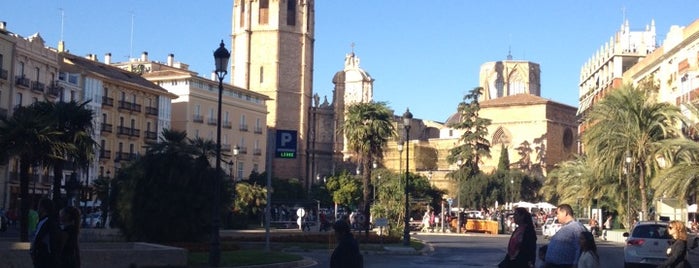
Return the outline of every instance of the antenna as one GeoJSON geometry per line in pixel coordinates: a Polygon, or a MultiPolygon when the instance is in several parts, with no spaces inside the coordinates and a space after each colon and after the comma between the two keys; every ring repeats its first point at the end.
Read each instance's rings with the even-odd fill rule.
{"type": "Polygon", "coordinates": [[[130,46],[129,57],[129,61],[132,57],[133,51],[133,44],[134,26],[134,13],[135,12],[131,11],[131,25],[130,42],[130,46]]]}
{"type": "Polygon", "coordinates": [[[351,54],[354,55],[354,52],[355,44],[353,41],[351,44],[351,54]]]}
{"type": "Polygon", "coordinates": [[[509,43],[508,47],[508,51],[507,60],[512,60],[513,58],[511,52],[511,34],[509,34],[508,37],[508,43],[509,43]]]}
{"type": "Polygon", "coordinates": [[[64,40],[64,10],[61,8],[59,8],[61,15],[61,26],[60,39],[61,41],[64,40]]]}

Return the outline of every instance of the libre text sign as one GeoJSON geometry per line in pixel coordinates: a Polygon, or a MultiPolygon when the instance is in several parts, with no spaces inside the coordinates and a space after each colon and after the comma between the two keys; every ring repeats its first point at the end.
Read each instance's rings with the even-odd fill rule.
{"type": "Polygon", "coordinates": [[[296,158],[297,150],[297,131],[293,130],[276,130],[276,139],[275,158],[296,158]]]}

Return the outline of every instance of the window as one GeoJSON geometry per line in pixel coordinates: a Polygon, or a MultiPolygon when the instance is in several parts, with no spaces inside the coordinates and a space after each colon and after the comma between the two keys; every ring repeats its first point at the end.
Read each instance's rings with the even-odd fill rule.
{"type": "Polygon", "coordinates": [[[147,122],[147,127],[146,131],[150,131],[151,129],[151,122],[147,122]]]}
{"type": "Polygon", "coordinates": [[[123,151],[123,143],[121,142],[119,142],[118,147],[118,152],[121,154],[123,151]]]}
{"type": "Polygon", "coordinates": [[[130,143],[129,150],[130,155],[133,155],[134,153],[134,144],[132,143],[131,145],[130,143]]]}
{"type": "Polygon", "coordinates": [[[122,117],[120,117],[120,122],[119,126],[122,127],[124,126],[124,118],[122,117]]]}
{"type": "Polygon", "coordinates": [[[264,81],[264,67],[261,66],[260,68],[259,75],[260,77],[259,82],[261,85],[264,81]]]}
{"type": "Polygon", "coordinates": [[[201,106],[198,104],[196,104],[195,107],[195,112],[194,114],[198,116],[199,115],[200,115],[201,106]]]}
{"type": "Polygon", "coordinates": [[[131,119],[131,128],[134,129],[135,129],[135,119],[131,119]]]}
{"type": "Polygon", "coordinates": [[[126,96],[125,92],[121,92],[121,99],[122,101],[126,101],[126,96]]]}
{"type": "Polygon", "coordinates": [[[294,0],[288,0],[287,3],[287,25],[293,26],[296,25],[296,1],[294,0]]]}
{"type": "Polygon", "coordinates": [[[37,67],[35,69],[35,81],[39,82],[40,80],[40,69],[41,68],[37,67]]]}
{"type": "Polygon", "coordinates": [[[229,122],[229,112],[227,111],[225,111],[224,116],[224,122],[229,122]]]}
{"type": "Polygon", "coordinates": [[[268,24],[269,18],[269,0],[260,0],[259,3],[259,24],[268,24]]]}
{"type": "Polygon", "coordinates": [[[22,93],[16,93],[15,98],[15,108],[20,107],[22,106],[22,102],[23,98],[22,93]]]}
{"type": "Polygon", "coordinates": [[[571,129],[570,128],[566,128],[564,131],[563,136],[563,144],[565,148],[569,148],[572,146],[573,142],[573,133],[571,129]]]}
{"type": "Polygon", "coordinates": [[[107,123],[107,115],[108,114],[104,113],[102,115],[102,121],[103,123],[107,123]]]}
{"type": "Polygon", "coordinates": [[[246,116],[243,114],[241,114],[240,120],[240,124],[241,126],[245,126],[246,124],[246,116]]]}
{"type": "Polygon", "coordinates": [[[238,180],[240,180],[244,178],[243,172],[244,168],[244,162],[238,162],[236,163],[237,167],[237,176],[238,180]]]}
{"type": "Polygon", "coordinates": [[[19,75],[22,77],[26,76],[25,75],[25,69],[24,71],[25,66],[24,62],[19,62],[19,75]]]}
{"type": "Polygon", "coordinates": [[[240,7],[241,5],[240,11],[241,9],[239,16],[239,23],[240,27],[244,27],[245,25],[245,12],[246,10],[245,1],[240,1],[240,7]]]}

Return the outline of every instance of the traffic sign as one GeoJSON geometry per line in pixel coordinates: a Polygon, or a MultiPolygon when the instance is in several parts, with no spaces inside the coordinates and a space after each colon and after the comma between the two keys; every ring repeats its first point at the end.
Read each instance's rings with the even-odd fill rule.
{"type": "Polygon", "coordinates": [[[296,158],[297,150],[297,130],[276,130],[276,137],[275,158],[296,158]]]}

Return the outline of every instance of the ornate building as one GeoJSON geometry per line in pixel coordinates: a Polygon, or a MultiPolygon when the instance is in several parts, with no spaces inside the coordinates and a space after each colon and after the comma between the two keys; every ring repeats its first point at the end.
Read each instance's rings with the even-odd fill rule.
{"type": "Polygon", "coordinates": [[[508,54],[508,59],[504,61],[489,62],[481,65],[479,80],[480,84],[485,90],[478,101],[481,101],[520,94],[530,94],[540,96],[540,69],[539,64],[528,61],[522,61],[512,60],[512,56],[508,54]]]}

